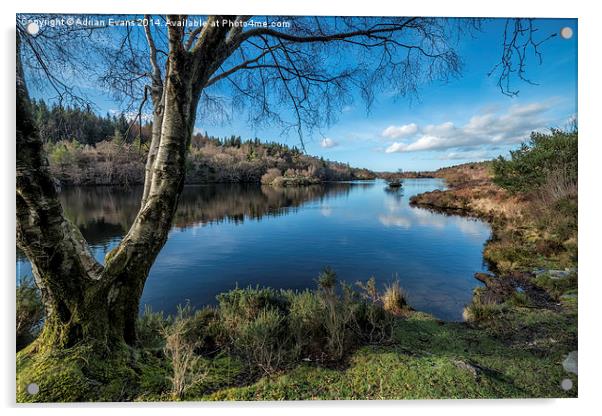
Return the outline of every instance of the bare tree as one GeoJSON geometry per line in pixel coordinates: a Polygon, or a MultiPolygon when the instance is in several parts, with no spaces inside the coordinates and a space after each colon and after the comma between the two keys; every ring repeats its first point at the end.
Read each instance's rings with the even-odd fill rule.
{"type": "MultiPolygon", "coordinates": [[[[369,108],[376,92],[385,91],[402,96],[415,93],[422,83],[438,79],[445,80],[460,73],[461,61],[454,49],[453,36],[475,23],[471,20],[405,17],[377,18],[314,18],[310,17],[262,18],[256,22],[249,16],[208,16],[204,25],[191,29],[184,24],[186,16],[173,15],[162,18],[138,17],[132,20],[144,23],[158,18],[160,25],[142,24],[128,28],[115,49],[106,49],[107,38],[98,49],[89,48],[98,58],[114,63],[98,79],[139,104],[139,113],[146,104],[152,106],[153,126],[140,209],[131,228],[117,247],[107,254],[103,265],[95,260],[79,230],[66,218],[59,202],[37,129],[32,117],[21,59],[22,41],[26,44],[37,69],[47,75],[51,87],[59,93],[75,95],[73,87],[52,73],[43,54],[53,51],[59,54],[67,52],[63,41],[51,43],[62,35],[59,29],[35,40],[18,24],[17,39],[17,243],[30,260],[36,282],[42,293],[47,315],[42,334],[28,351],[65,348],[80,342],[98,343],[110,350],[116,346],[135,343],[139,302],[149,270],[166,241],[184,183],[185,161],[197,115],[206,116],[202,110],[219,108],[220,97],[227,96],[234,108],[245,105],[251,124],[278,123],[285,129],[296,129],[303,143],[303,133],[333,121],[341,108],[358,93],[369,108]],[[279,29],[275,24],[280,19],[288,22],[287,29],[279,29]],[[281,108],[290,105],[292,118],[288,119],[281,108]],[[139,40],[142,36],[147,49],[141,52],[139,40]],[[44,49],[43,40],[55,48],[44,49]]],[[[94,31],[66,34],[90,41],[94,31]]]]}

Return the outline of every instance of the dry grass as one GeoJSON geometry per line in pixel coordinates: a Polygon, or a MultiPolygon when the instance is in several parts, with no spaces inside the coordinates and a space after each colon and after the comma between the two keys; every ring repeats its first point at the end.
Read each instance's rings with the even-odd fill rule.
{"type": "Polygon", "coordinates": [[[440,169],[433,172],[433,176],[446,179],[449,189],[444,191],[437,191],[429,192],[415,196],[412,201],[417,204],[439,209],[459,210],[467,212],[475,216],[485,218],[522,219],[529,208],[528,201],[523,197],[511,194],[500,187],[492,183],[492,174],[490,165],[486,163],[472,163],[440,169]]]}
{"type": "Polygon", "coordinates": [[[386,287],[384,292],[381,297],[383,303],[383,307],[385,311],[389,312],[394,315],[401,315],[408,306],[407,301],[407,297],[405,293],[401,287],[399,281],[397,280],[386,287]]]}
{"type": "Polygon", "coordinates": [[[492,182],[488,164],[472,164],[442,169],[433,173],[453,179],[445,191],[436,190],[411,197],[412,204],[440,211],[459,213],[485,219],[492,225],[494,237],[485,247],[484,258],[499,272],[505,273],[516,270],[527,270],[537,267],[569,267],[576,263],[577,247],[576,202],[577,184],[570,176],[561,170],[549,175],[547,182],[537,193],[511,193],[492,182]]]}
{"type": "Polygon", "coordinates": [[[567,169],[560,169],[547,173],[545,182],[538,191],[538,195],[544,205],[552,205],[563,199],[577,198],[578,192],[578,187],[577,178],[573,177],[567,169]]]}
{"type": "Polygon", "coordinates": [[[178,315],[172,324],[166,327],[163,332],[165,339],[165,344],[164,351],[165,355],[170,361],[172,369],[172,374],[170,380],[172,385],[171,393],[173,400],[179,400],[183,398],[187,391],[203,381],[207,377],[208,371],[201,356],[197,355],[195,351],[201,344],[200,340],[195,340],[188,336],[190,329],[189,325],[191,308],[181,308],[178,315]]]}

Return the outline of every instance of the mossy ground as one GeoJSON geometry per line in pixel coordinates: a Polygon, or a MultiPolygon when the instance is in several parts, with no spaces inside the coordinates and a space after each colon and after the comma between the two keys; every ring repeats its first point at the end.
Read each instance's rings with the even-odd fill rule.
{"type": "MultiPolygon", "coordinates": [[[[345,368],[331,369],[307,363],[281,374],[263,378],[249,385],[221,389],[206,395],[190,396],[189,400],[262,400],[363,399],[409,399],[575,397],[577,393],[577,377],[564,371],[561,362],[572,346],[558,342],[556,348],[543,354],[524,343],[496,337],[496,332],[485,328],[474,328],[462,323],[443,323],[425,314],[415,313],[410,318],[399,320],[396,327],[395,344],[388,346],[365,346],[349,356],[345,368]],[[560,382],[568,377],[575,383],[571,391],[561,390],[560,382]],[[476,369],[476,375],[471,371],[471,367],[476,369]]],[[[517,319],[528,319],[531,325],[550,324],[545,335],[561,337],[568,332],[576,336],[576,329],[557,324],[556,318],[531,311],[521,311],[517,319]]]]}
{"type": "MultiPolygon", "coordinates": [[[[391,345],[363,346],[351,354],[338,366],[304,362],[270,375],[250,376],[239,359],[226,355],[206,359],[209,370],[205,379],[189,391],[182,399],[192,401],[215,400],[415,399],[480,398],[577,397],[577,376],[566,372],[561,364],[567,353],[576,348],[576,304],[573,298],[567,298],[563,312],[517,307],[500,308],[500,316],[487,324],[472,326],[465,323],[441,322],[426,314],[418,312],[397,320],[391,345]],[[569,391],[561,390],[560,383],[566,377],[573,381],[574,387],[569,391]]],[[[18,401],[159,401],[172,400],[169,391],[170,364],[149,352],[139,352],[135,363],[129,359],[93,363],[84,374],[81,369],[82,360],[86,360],[86,351],[75,349],[61,356],[36,357],[36,361],[18,360],[18,401]],[[24,389],[30,380],[35,380],[41,387],[39,395],[29,396],[24,389]]]]}

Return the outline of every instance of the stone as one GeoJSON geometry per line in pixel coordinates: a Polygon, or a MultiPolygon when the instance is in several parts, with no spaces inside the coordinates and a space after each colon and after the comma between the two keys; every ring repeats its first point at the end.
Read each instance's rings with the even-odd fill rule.
{"type": "Polygon", "coordinates": [[[566,270],[550,270],[549,269],[548,274],[551,279],[558,280],[566,278],[571,274],[571,272],[566,270]]]}
{"type": "Polygon", "coordinates": [[[481,371],[478,367],[466,362],[459,360],[453,360],[454,364],[460,369],[468,371],[474,378],[478,378],[481,372],[481,371]]]}
{"type": "Polygon", "coordinates": [[[563,362],[562,364],[565,371],[573,373],[577,375],[578,373],[578,351],[571,351],[567,356],[563,362]]]}

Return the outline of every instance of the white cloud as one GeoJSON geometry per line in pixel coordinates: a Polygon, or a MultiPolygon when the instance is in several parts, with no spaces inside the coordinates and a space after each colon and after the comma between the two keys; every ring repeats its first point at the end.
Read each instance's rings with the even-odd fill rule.
{"type": "Polygon", "coordinates": [[[487,151],[483,150],[476,150],[474,151],[466,151],[450,152],[440,157],[439,156],[439,160],[472,160],[477,161],[490,159],[491,157],[487,151]]]}
{"type": "Polygon", "coordinates": [[[382,136],[389,139],[398,139],[406,137],[413,135],[418,131],[418,126],[414,123],[398,126],[392,125],[388,127],[382,132],[382,136]]]}
{"type": "Polygon", "coordinates": [[[402,152],[439,151],[451,149],[468,149],[478,146],[492,146],[518,143],[527,138],[532,131],[540,130],[548,125],[549,121],[544,117],[544,113],[550,108],[549,104],[541,103],[533,103],[521,106],[517,105],[511,107],[504,113],[500,113],[494,110],[486,113],[473,116],[464,126],[455,126],[451,121],[437,125],[428,125],[421,129],[415,128],[421,132],[411,141],[397,141],[391,144],[385,151],[389,153],[402,152]]]}
{"type": "Polygon", "coordinates": [[[325,138],[321,140],[320,145],[323,148],[330,148],[334,147],[338,145],[335,141],[329,138],[325,138]]]}

